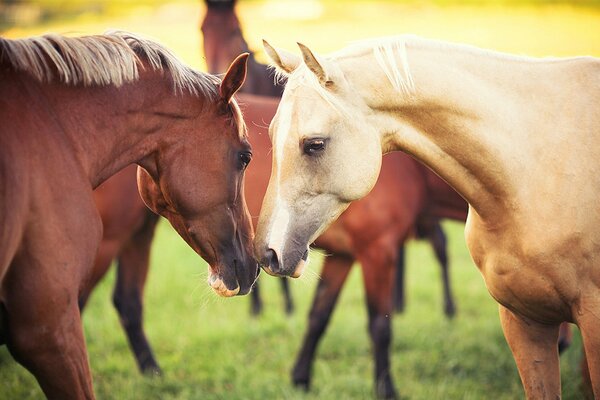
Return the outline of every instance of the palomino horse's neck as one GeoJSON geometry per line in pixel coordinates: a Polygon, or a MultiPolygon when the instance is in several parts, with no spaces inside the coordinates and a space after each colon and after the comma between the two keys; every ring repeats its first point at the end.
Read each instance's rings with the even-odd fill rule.
{"type": "Polygon", "coordinates": [[[550,111],[545,102],[549,94],[557,91],[554,87],[560,74],[554,71],[553,66],[560,63],[556,61],[541,61],[493,53],[462,46],[444,45],[420,39],[409,39],[402,43],[407,52],[396,51],[396,66],[409,66],[401,69],[400,76],[409,81],[411,89],[403,93],[393,86],[384,69],[378,65],[372,50],[350,56],[340,55],[339,62],[349,81],[354,83],[372,111],[373,123],[380,128],[384,151],[401,150],[414,155],[425,163],[463,195],[479,215],[489,221],[514,207],[513,200],[519,195],[514,179],[527,169],[527,152],[542,144],[537,142],[536,133],[548,130],[545,122],[536,117],[550,111]],[[366,70],[372,75],[366,79],[360,75],[366,70]],[[379,82],[377,90],[373,90],[373,82],[379,82]]]}
{"type": "MultiPolygon", "coordinates": [[[[170,138],[160,134],[168,128],[169,132],[175,132],[177,124],[198,115],[190,115],[190,107],[183,107],[183,102],[192,97],[188,93],[175,95],[170,79],[165,79],[161,71],[140,72],[140,79],[119,87],[112,86],[94,87],[71,86],[30,82],[34,89],[42,93],[44,113],[48,113],[51,121],[55,121],[59,127],[58,133],[69,142],[77,159],[94,187],[127,165],[133,163],[138,163],[157,150],[159,145],[169,143],[170,138]]],[[[195,113],[200,113],[200,107],[196,107],[195,113]]],[[[201,100],[194,98],[200,104],[201,100]]]]}

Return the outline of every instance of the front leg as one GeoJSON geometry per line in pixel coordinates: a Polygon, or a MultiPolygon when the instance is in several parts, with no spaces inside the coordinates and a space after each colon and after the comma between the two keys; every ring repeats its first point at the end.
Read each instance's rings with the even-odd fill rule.
{"type": "Polygon", "coordinates": [[[527,399],[560,399],[561,393],[558,348],[557,344],[559,325],[550,325],[542,324],[520,316],[501,305],[499,305],[501,323],[504,333],[517,365],[527,399]]]}
{"type": "Polygon", "coordinates": [[[44,285],[46,281],[42,279],[37,281],[29,280],[25,286],[28,290],[12,290],[18,288],[25,284],[21,282],[10,286],[5,298],[6,315],[8,330],[7,346],[14,358],[34,375],[48,399],[93,399],[94,395],[79,310],[76,291],[54,290],[44,285]]]}
{"type": "Polygon", "coordinates": [[[292,372],[292,379],[295,386],[308,390],[310,386],[311,371],[318,343],[324,333],[327,326],[341,290],[345,282],[354,260],[348,256],[334,255],[326,257],[318,286],[315,295],[309,317],[309,321],[303,344],[298,356],[292,372]]]}

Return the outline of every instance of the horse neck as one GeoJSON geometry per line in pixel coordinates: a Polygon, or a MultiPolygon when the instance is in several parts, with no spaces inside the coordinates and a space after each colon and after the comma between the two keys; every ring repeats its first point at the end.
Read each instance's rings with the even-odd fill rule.
{"type": "Polygon", "coordinates": [[[174,102],[173,87],[158,72],[141,72],[140,80],[126,84],[120,88],[111,86],[87,88],[83,87],[71,87],[58,84],[36,84],[46,101],[44,106],[51,119],[57,122],[58,134],[65,138],[82,168],[85,172],[94,188],[127,165],[133,163],[139,163],[147,156],[156,151],[161,134],[167,124],[171,133],[175,129],[174,124],[188,117],[178,110],[174,102]]]}
{"type": "MultiPolygon", "coordinates": [[[[410,153],[427,165],[458,191],[480,215],[490,221],[514,207],[513,200],[517,194],[514,180],[523,171],[526,154],[520,152],[531,144],[524,142],[534,121],[518,94],[525,93],[535,96],[531,91],[536,89],[542,98],[545,88],[535,88],[526,83],[539,78],[544,69],[536,69],[532,62],[487,54],[483,51],[446,47],[424,41],[406,44],[408,60],[414,83],[414,92],[409,94],[399,92],[393,87],[383,71],[377,64],[372,52],[357,58],[349,59],[343,70],[349,81],[356,82],[359,92],[373,111],[374,125],[379,127],[384,151],[400,150],[410,153]],[[359,71],[373,71],[368,83],[361,77],[359,71]],[[382,82],[377,89],[373,91],[373,82],[382,82]]],[[[538,105],[529,103],[529,110],[535,109],[538,105]]],[[[397,62],[401,65],[401,56],[397,55],[397,62]]]]}

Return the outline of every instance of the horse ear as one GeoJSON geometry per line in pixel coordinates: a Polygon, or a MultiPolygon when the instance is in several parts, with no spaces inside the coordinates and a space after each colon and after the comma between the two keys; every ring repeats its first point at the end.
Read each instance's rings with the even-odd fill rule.
{"type": "Polygon", "coordinates": [[[291,73],[300,65],[301,59],[296,55],[280,49],[276,49],[270,45],[267,41],[263,39],[263,46],[267,54],[274,64],[279,70],[284,72],[288,74],[291,73]]]}
{"type": "Polygon", "coordinates": [[[331,83],[331,82],[322,64],[312,52],[308,47],[300,43],[297,43],[301,51],[303,58],[304,62],[308,67],[316,76],[321,84],[325,86],[326,85],[331,83]]]}
{"type": "Polygon", "coordinates": [[[220,86],[220,96],[228,104],[232,97],[241,87],[245,81],[247,69],[247,61],[250,53],[243,53],[236,58],[229,67],[220,86]]]}

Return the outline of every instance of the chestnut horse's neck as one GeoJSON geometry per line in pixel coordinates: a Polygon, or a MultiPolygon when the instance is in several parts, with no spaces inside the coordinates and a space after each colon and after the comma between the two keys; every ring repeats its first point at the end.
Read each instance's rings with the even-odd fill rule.
{"type": "Polygon", "coordinates": [[[161,71],[142,72],[139,80],[128,83],[119,88],[111,86],[89,88],[78,86],[74,87],[57,84],[45,84],[32,81],[26,82],[32,95],[40,97],[43,101],[35,101],[38,115],[46,115],[48,120],[56,125],[55,134],[64,139],[73,150],[76,158],[94,188],[106,179],[127,165],[133,163],[143,164],[151,154],[155,152],[161,144],[167,144],[171,139],[166,133],[174,138],[177,127],[190,118],[197,118],[202,109],[201,100],[187,93],[174,95],[172,81],[164,77],[161,71]],[[191,101],[199,102],[198,106],[193,109],[189,106],[191,101]]]}
{"type": "Polygon", "coordinates": [[[589,134],[591,126],[582,121],[593,103],[591,90],[586,93],[585,86],[593,83],[592,71],[598,72],[599,63],[590,59],[542,60],[498,54],[464,46],[445,44],[419,39],[403,39],[404,52],[396,50],[394,60],[387,60],[388,70],[372,66],[386,62],[375,57],[373,49],[352,55],[338,54],[338,62],[346,76],[374,111],[373,123],[380,128],[384,151],[401,150],[412,154],[433,169],[465,197],[478,214],[493,224],[515,209],[531,206],[537,189],[550,194],[557,182],[547,174],[555,170],[561,176],[561,167],[577,168],[582,165],[576,156],[582,148],[583,137],[589,134]],[[577,102],[581,109],[574,108],[566,114],[563,105],[571,101],[573,92],[578,94],[577,102]],[[554,163],[560,150],[563,163],[559,169],[554,163]],[[579,81],[571,80],[569,73],[576,73],[583,78],[579,81]],[[383,82],[374,91],[373,82],[383,82]],[[540,182],[535,188],[527,182],[540,182]],[[364,71],[370,71],[366,80],[364,71]],[[532,153],[539,156],[535,159],[531,158],[532,153]]]}

